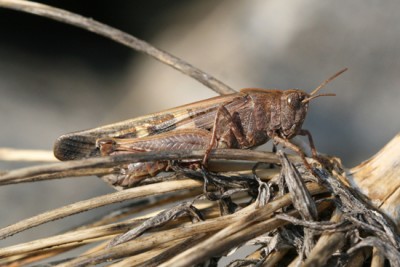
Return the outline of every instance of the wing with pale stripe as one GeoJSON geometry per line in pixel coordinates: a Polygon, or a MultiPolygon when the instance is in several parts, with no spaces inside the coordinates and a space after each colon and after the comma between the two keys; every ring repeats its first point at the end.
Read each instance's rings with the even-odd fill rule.
{"type": "Polygon", "coordinates": [[[99,156],[99,151],[96,147],[96,139],[107,137],[128,138],[139,138],[177,129],[184,129],[197,128],[208,129],[212,128],[213,123],[217,109],[223,104],[229,110],[233,111],[242,109],[246,106],[247,98],[245,94],[238,93],[229,95],[216,97],[185,105],[160,112],[116,123],[87,130],[75,132],[63,135],[58,138],[54,146],[54,155],[61,160],[70,160],[90,157],[99,156]]]}

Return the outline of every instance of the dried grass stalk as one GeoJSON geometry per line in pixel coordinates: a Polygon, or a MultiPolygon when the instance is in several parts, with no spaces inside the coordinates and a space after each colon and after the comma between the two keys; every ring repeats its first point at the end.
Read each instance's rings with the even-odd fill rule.
{"type": "Polygon", "coordinates": [[[207,87],[220,94],[224,94],[235,93],[236,91],[210,75],[186,62],[181,59],[161,50],[156,48],[148,43],[124,32],[89,18],[84,17],[67,11],[46,5],[28,1],[20,0],[0,0],[0,7],[12,9],[29,13],[52,19],[84,29],[105,37],[138,51],[144,53],[165,64],[172,67],[204,84],[207,87]]]}
{"type": "Polygon", "coordinates": [[[0,160],[5,161],[15,161],[48,162],[56,162],[57,160],[54,156],[52,151],[42,150],[30,150],[24,149],[4,148],[0,148],[0,160]]]}

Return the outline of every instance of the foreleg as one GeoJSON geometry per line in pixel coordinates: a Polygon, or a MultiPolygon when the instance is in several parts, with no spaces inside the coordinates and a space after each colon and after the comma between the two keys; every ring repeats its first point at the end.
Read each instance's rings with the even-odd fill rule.
{"type": "Polygon", "coordinates": [[[288,140],[275,135],[274,137],[273,135],[273,140],[278,143],[284,146],[285,147],[290,149],[298,154],[302,159],[304,163],[305,167],[313,173],[315,173],[314,172],[311,166],[306,159],[306,156],[302,149],[296,145],[292,143],[288,140]]]}

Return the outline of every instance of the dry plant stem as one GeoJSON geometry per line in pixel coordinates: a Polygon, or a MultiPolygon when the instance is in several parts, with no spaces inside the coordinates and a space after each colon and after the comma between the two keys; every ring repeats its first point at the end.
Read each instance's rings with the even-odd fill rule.
{"type": "Polygon", "coordinates": [[[25,258],[31,257],[35,257],[35,254],[42,254],[45,256],[42,258],[47,258],[46,254],[50,254],[48,257],[52,257],[53,252],[62,251],[58,253],[62,253],[79,246],[82,246],[89,243],[93,243],[107,238],[111,235],[116,233],[116,229],[102,229],[98,234],[92,231],[88,232],[77,232],[82,235],[75,236],[70,234],[66,236],[62,235],[57,236],[33,241],[8,247],[2,248],[0,252],[2,260],[0,260],[0,265],[4,264],[4,260],[22,257],[25,258]],[[85,239],[84,240],[83,236],[88,234],[89,238],[85,239]],[[41,244],[42,240],[46,244],[41,244]],[[53,247],[52,244],[56,244],[53,247]]]}
{"type": "Polygon", "coordinates": [[[85,224],[81,226],[76,228],[75,230],[79,230],[90,229],[97,226],[101,226],[113,223],[117,221],[125,218],[153,208],[159,208],[165,205],[185,200],[199,195],[203,192],[202,188],[196,188],[185,192],[179,193],[174,195],[170,195],[166,197],[155,197],[151,199],[146,199],[147,203],[137,202],[128,206],[123,207],[112,212],[94,222],[89,224],[85,224]]]}
{"type": "Polygon", "coordinates": [[[349,226],[348,228],[344,228],[340,229],[341,226],[343,226],[343,222],[338,223],[318,221],[308,221],[295,218],[284,213],[280,214],[276,214],[275,216],[276,218],[290,222],[294,225],[298,225],[311,229],[321,231],[331,231],[337,230],[339,231],[348,230],[355,227],[353,226],[349,226]]]}
{"type": "Polygon", "coordinates": [[[72,248],[64,249],[66,248],[59,248],[50,251],[40,252],[28,256],[23,254],[8,258],[0,259],[0,266],[34,266],[35,263],[42,260],[48,259],[48,258],[56,256],[67,251],[72,248]]]}
{"type": "Polygon", "coordinates": [[[310,194],[306,189],[305,183],[297,170],[294,166],[289,160],[287,156],[282,151],[278,151],[277,153],[281,160],[283,173],[288,189],[291,194],[293,204],[296,210],[300,211],[300,213],[304,219],[309,221],[316,220],[318,216],[317,209],[315,203],[310,194]]]}
{"type": "Polygon", "coordinates": [[[143,219],[133,219],[122,223],[118,223],[102,226],[94,227],[90,229],[79,230],[70,232],[63,234],[41,239],[25,243],[3,248],[0,249],[0,258],[21,254],[25,254],[34,252],[42,249],[49,248],[53,248],[57,246],[75,246],[76,244],[83,245],[86,243],[91,243],[94,239],[102,237],[109,238],[110,235],[116,234],[140,223],[143,219]]]}
{"type": "Polygon", "coordinates": [[[159,254],[155,257],[145,262],[143,262],[138,266],[143,267],[149,267],[153,266],[156,267],[160,265],[168,259],[169,259],[178,254],[185,249],[194,245],[197,243],[201,242],[203,238],[208,236],[205,234],[198,234],[185,239],[181,241],[176,242],[177,244],[173,246],[169,246],[166,250],[159,254]]]}
{"type": "MultiPolygon", "coordinates": [[[[281,158],[283,175],[285,179],[288,189],[291,194],[293,204],[296,210],[298,210],[302,218],[307,221],[312,221],[317,220],[318,216],[317,209],[315,203],[307,189],[306,190],[305,184],[300,174],[294,166],[288,159],[286,155],[282,151],[278,151],[277,154],[281,158]]],[[[304,228],[304,252],[307,256],[314,245],[314,239],[313,237],[315,234],[313,230],[309,228],[304,228]]]]}
{"type": "MultiPolygon", "coordinates": [[[[187,266],[196,264],[212,255],[218,254],[230,248],[240,244],[264,232],[267,232],[273,223],[271,222],[277,222],[280,226],[283,222],[274,218],[275,219],[270,219],[274,211],[288,205],[290,202],[288,198],[288,203],[284,204],[277,201],[274,201],[261,208],[256,210],[245,216],[239,216],[240,219],[226,227],[202,243],[183,252],[161,266],[187,266]],[[280,207],[276,207],[278,203],[280,207]]],[[[306,187],[312,195],[323,192],[325,190],[317,184],[311,184],[306,187]]],[[[289,194],[284,196],[282,200],[288,197],[290,198],[289,194]]]]}
{"type": "MultiPolygon", "coordinates": [[[[169,196],[166,198],[157,198],[145,204],[138,200],[132,207],[132,204],[127,207],[123,207],[121,211],[115,211],[107,216],[105,216],[94,222],[77,228],[66,233],[12,246],[0,249],[0,257],[3,257],[13,255],[28,255],[34,259],[35,253],[40,253],[40,250],[50,251],[45,254],[51,257],[50,252],[55,250],[61,253],[73,249],[76,245],[81,246],[89,243],[96,242],[96,238],[102,237],[107,238],[111,235],[127,231],[136,224],[141,223],[145,218],[140,217],[135,219],[128,220],[123,222],[106,225],[134,214],[170,203],[179,201],[197,196],[202,193],[202,188],[198,188],[193,190],[189,190],[182,194],[177,194],[169,196]],[[62,247],[64,251],[60,251],[58,247],[62,247]]],[[[206,215],[210,218],[217,216],[217,212],[210,213],[208,210],[206,215]]],[[[182,219],[168,225],[171,226],[181,223],[182,219]]],[[[154,216],[149,214],[146,216],[154,216]]],[[[2,262],[0,259],[0,266],[2,262]]]]}
{"type": "MultiPolygon", "coordinates": [[[[23,244],[22,244],[0,249],[0,258],[4,259],[0,261],[0,265],[14,263],[18,261],[30,262],[34,262],[37,257],[36,254],[40,256],[41,260],[48,258],[85,244],[95,242],[101,240],[110,238],[110,235],[124,231],[135,225],[136,222],[141,222],[143,218],[137,218],[125,222],[82,230],[75,231],[60,235],[37,240],[23,244]]],[[[85,252],[85,255],[102,250],[104,249],[108,242],[108,241],[85,252]]],[[[163,250],[158,251],[159,257],[164,258],[168,253],[167,251],[173,243],[169,242],[163,245],[166,246],[163,250]]],[[[148,251],[145,256],[141,254],[135,256],[140,259],[147,256],[148,251]]],[[[184,220],[181,219],[171,224],[181,224],[184,220]]],[[[216,217],[218,212],[213,213],[209,218],[216,217]]],[[[178,241],[172,241],[178,244],[178,241]]],[[[129,264],[124,266],[131,266],[129,264]]]]}
{"type": "Polygon", "coordinates": [[[41,4],[28,1],[14,0],[0,0],[0,7],[2,7],[33,14],[48,18],[78,27],[105,37],[138,51],[146,54],[169,66],[170,66],[195,79],[216,92],[220,94],[224,94],[235,93],[236,91],[215,78],[198,69],[190,64],[166,52],[156,48],[148,43],[133,36],[114,28],[91,19],[64,10],[41,4]]]}
{"type": "MultiPolygon", "coordinates": [[[[146,217],[131,219],[121,222],[78,230],[70,231],[66,233],[32,241],[3,248],[0,248],[0,258],[9,257],[15,255],[31,255],[44,250],[52,251],[55,250],[73,248],[78,245],[79,246],[94,242],[100,239],[109,239],[111,235],[113,235],[125,232],[138,225],[153,215],[148,214],[146,217]]],[[[206,212],[208,219],[217,217],[219,214],[216,208],[215,213],[208,209],[201,211],[206,212]]],[[[187,221],[187,218],[182,218],[168,224],[167,228],[172,227],[187,221]]],[[[2,262],[0,259],[0,266],[2,262]]]]}
{"type": "MultiPolygon", "coordinates": [[[[204,156],[205,150],[196,150],[192,151],[186,150],[176,150],[174,151],[154,151],[132,154],[123,154],[97,158],[90,158],[81,160],[69,161],[23,168],[7,172],[0,176],[0,186],[3,185],[42,180],[56,179],[66,177],[73,177],[89,175],[102,175],[115,172],[113,167],[124,164],[130,163],[151,161],[166,160],[191,159],[196,159],[201,160],[204,156]]],[[[236,149],[220,149],[216,150],[212,150],[209,155],[210,159],[237,160],[241,160],[279,164],[280,160],[275,153],[236,149]]],[[[298,156],[289,156],[290,161],[298,163],[300,161],[298,156]]]]}
{"type": "Polygon", "coordinates": [[[102,242],[93,247],[91,247],[79,255],[88,255],[105,249],[107,245],[107,240],[106,242],[102,242]]]}
{"type": "Polygon", "coordinates": [[[28,150],[24,149],[6,148],[0,148],[0,161],[18,161],[39,162],[54,162],[58,161],[54,156],[53,151],[45,150],[28,150]]]}
{"type": "Polygon", "coordinates": [[[290,264],[287,265],[287,267],[300,267],[302,263],[303,257],[299,257],[301,256],[299,255],[293,259],[290,263],[290,264]]]}
{"type": "MultiPolygon", "coordinates": [[[[315,246],[311,251],[308,257],[303,266],[304,267],[321,266],[325,266],[326,262],[328,261],[332,254],[344,245],[346,232],[335,232],[333,233],[329,232],[322,234],[315,246]]],[[[342,219],[342,215],[339,210],[335,210],[335,211],[331,219],[331,223],[339,223],[342,219]]]]}
{"type": "MultiPolygon", "coordinates": [[[[275,218],[266,219],[268,214],[263,214],[258,222],[254,224],[249,224],[245,229],[233,230],[239,224],[243,224],[246,218],[251,220],[254,215],[258,216],[254,212],[236,222],[233,227],[230,226],[226,227],[204,242],[183,252],[171,260],[159,266],[161,267],[172,266],[188,266],[199,263],[214,255],[218,255],[255,237],[287,224],[288,223],[275,218]],[[231,228],[227,232],[227,228],[231,228]],[[216,238],[220,238],[218,242],[216,238]]],[[[324,203],[319,205],[320,210],[326,209],[329,203],[324,203]]],[[[292,216],[298,216],[298,211],[292,211],[287,213],[292,216]]]]}
{"type": "MultiPolygon", "coordinates": [[[[170,242],[174,240],[194,236],[202,233],[209,235],[214,233],[224,228],[228,228],[232,225],[237,225],[236,221],[240,223],[242,218],[257,217],[261,220],[261,225],[255,224],[250,228],[244,229],[251,232],[247,238],[250,239],[256,235],[264,232],[266,228],[273,228],[282,224],[282,221],[276,219],[266,220],[277,210],[291,203],[290,197],[286,195],[260,209],[254,210],[254,204],[241,210],[234,214],[208,220],[194,224],[188,224],[169,230],[156,233],[146,236],[142,236],[131,242],[128,242],[111,248],[105,251],[101,251],[87,256],[77,258],[61,266],[85,266],[89,264],[96,264],[111,259],[116,259],[135,254],[139,252],[155,248],[162,244],[170,242]]],[[[322,193],[325,189],[316,184],[310,184],[308,187],[312,194],[322,193]]],[[[213,246],[208,245],[207,249],[208,253],[215,254],[214,247],[214,243],[213,246]]],[[[196,260],[201,261],[208,258],[209,254],[201,256],[196,260]]],[[[187,250],[180,255],[188,253],[199,245],[187,250]]],[[[174,263],[166,263],[166,266],[178,266],[174,263]]],[[[190,266],[192,262],[185,262],[183,266],[190,266]]],[[[200,251],[205,252],[201,249],[195,252],[196,255],[200,251]]],[[[205,244],[211,238],[200,244],[205,244]]],[[[235,234],[232,238],[239,238],[235,234]]],[[[217,244],[224,240],[218,240],[217,244]]],[[[241,243],[246,242],[244,238],[241,243]]]]}
{"type": "Polygon", "coordinates": [[[359,197],[359,195],[343,184],[340,179],[335,178],[324,170],[316,169],[322,182],[333,195],[337,196],[340,201],[337,202],[337,207],[343,212],[343,216],[357,227],[372,233],[389,244],[396,248],[400,247],[400,238],[394,229],[393,224],[384,217],[382,213],[370,207],[364,200],[359,197]]]}
{"type": "Polygon", "coordinates": [[[197,235],[173,241],[168,243],[167,246],[163,247],[160,249],[153,249],[127,258],[119,262],[109,265],[111,267],[137,266],[138,267],[142,266],[145,267],[157,266],[167,259],[177,254],[189,246],[192,246],[194,242],[198,242],[206,235],[202,234],[197,235]]]}
{"type": "Polygon", "coordinates": [[[365,249],[361,249],[352,255],[352,256],[347,263],[346,266],[351,267],[360,267],[365,266],[364,264],[367,259],[370,258],[371,253],[372,255],[371,249],[367,248],[363,248],[365,249]]]}
{"type": "Polygon", "coordinates": [[[0,229],[0,239],[7,237],[22,231],[47,222],[66,217],[67,216],[110,204],[124,201],[130,199],[135,199],[148,196],[181,190],[190,189],[201,186],[201,183],[193,180],[188,180],[184,181],[170,181],[159,184],[148,185],[113,193],[74,203],[61,208],[46,212],[41,214],[21,221],[17,223],[4,228],[0,229]]]}
{"type": "Polygon", "coordinates": [[[372,257],[371,267],[382,267],[384,266],[385,258],[383,254],[377,248],[373,248],[373,252],[372,257]]]}
{"type": "Polygon", "coordinates": [[[117,262],[113,264],[107,265],[109,267],[119,267],[134,266],[138,266],[140,263],[145,262],[155,257],[161,253],[166,250],[165,248],[163,249],[154,249],[140,254],[125,258],[119,262],[117,262]]]}
{"type": "Polygon", "coordinates": [[[400,227],[400,178],[399,180],[400,168],[399,160],[400,156],[400,134],[398,134],[375,155],[368,160],[351,169],[346,178],[353,188],[364,194],[375,207],[380,209],[396,223],[399,231],[400,227]]]}
{"type": "Polygon", "coordinates": [[[277,266],[279,262],[287,253],[290,249],[288,248],[282,248],[282,249],[275,251],[271,252],[267,257],[263,264],[262,263],[262,267],[270,267],[277,266]]]}
{"type": "Polygon", "coordinates": [[[123,234],[116,237],[111,240],[108,246],[115,246],[119,244],[124,243],[133,239],[141,235],[148,230],[160,227],[173,220],[175,220],[181,217],[191,217],[193,222],[193,217],[197,221],[202,221],[198,213],[198,210],[193,206],[191,202],[183,202],[171,208],[169,208],[160,212],[156,215],[147,220],[138,226],[123,234]]]}
{"type": "Polygon", "coordinates": [[[382,241],[375,237],[366,237],[354,246],[350,248],[347,252],[348,254],[352,254],[353,253],[359,249],[365,247],[372,247],[376,248],[389,260],[390,264],[390,266],[396,267],[400,267],[400,252],[392,247],[391,245],[386,242],[382,242],[382,241]]]}
{"type": "Polygon", "coordinates": [[[217,223],[208,220],[207,223],[204,227],[197,228],[200,226],[191,224],[173,229],[164,231],[147,236],[140,237],[133,241],[125,243],[107,250],[99,250],[92,253],[80,256],[69,262],[59,265],[59,267],[74,266],[85,266],[99,263],[107,261],[121,259],[130,256],[148,252],[161,247],[162,248],[171,244],[177,240],[181,240],[183,238],[188,238],[194,235],[198,235],[204,233],[211,234],[215,232],[214,228],[219,229],[229,223],[217,219],[217,223]]]}

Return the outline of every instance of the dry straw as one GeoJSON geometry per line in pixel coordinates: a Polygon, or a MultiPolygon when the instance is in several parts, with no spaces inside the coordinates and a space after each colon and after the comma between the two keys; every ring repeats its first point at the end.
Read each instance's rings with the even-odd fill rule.
{"type": "MultiPolygon", "coordinates": [[[[251,245],[252,250],[246,258],[233,260],[228,266],[323,266],[327,264],[349,266],[383,266],[386,259],[393,266],[400,266],[399,237],[397,233],[399,224],[399,182],[400,136],[397,136],[374,157],[352,169],[343,169],[338,159],[327,156],[324,165],[309,159],[318,177],[311,175],[297,156],[287,157],[281,150],[277,153],[237,150],[213,150],[210,155],[212,172],[187,170],[176,168],[171,174],[144,180],[135,187],[109,194],[78,202],[28,218],[0,230],[0,238],[5,238],[30,228],[71,215],[114,203],[130,200],[145,200],[139,205],[132,204],[98,220],[61,234],[8,247],[0,248],[0,266],[19,266],[41,262],[62,266],[83,266],[104,263],[114,266],[191,266],[202,263],[215,264],[223,255],[234,254],[237,247],[251,245]],[[89,244],[93,245],[85,252],[58,262],[52,262],[52,257],[89,244]],[[206,177],[210,183],[205,189],[203,181],[206,177]],[[155,197],[157,201],[149,201],[149,197],[155,197]],[[173,208],[162,209],[167,204],[173,208]],[[237,161],[245,162],[238,167],[237,161]],[[156,213],[149,211],[159,208],[156,213]],[[146,215],[138,217],[139,212],[146,215]]],[[[116,167],[127,163],[160,160],[202,159],[205,151],[168,151],[153,153],[128,154],[58,163],[41,164],[0,174],[0,185],[34,182],[42,180],[91,175],[103,176],[114,173],[116,167]]],[[[220,94],[235,92],[219,81],[180,59],[158,49],[130,35],[93,20],[62,10],[26,1],[0,1],[0,6],[39,15],[77,26],[104,36],[148,55],[196,79],[220,94]]],[[[0,149],[0,160],[55,161],[47,152],[6,149],[0,149]]]]}

